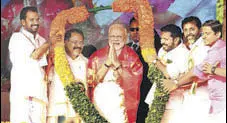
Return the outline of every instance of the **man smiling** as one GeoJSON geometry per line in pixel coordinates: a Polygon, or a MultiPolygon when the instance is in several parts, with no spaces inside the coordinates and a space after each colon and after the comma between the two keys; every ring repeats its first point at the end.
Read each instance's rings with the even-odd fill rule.
{"type": "Polygon", "coordinates": [[[88,66],[88,80],[90,87],[89,86],[90,97],[92,101],[93,99],[93,91],[98,84],[104,82],[114,82],[120,85],[120,86],[124,91],[124,97],[125,99],[124,104],[126,108],[126,112],[128,121],[128,123],[135,123],[136,121],[136,115],[140,97],[140,86],[142,78],[143,71],[143,67],[136,53],[129,47],[125,45],[127,37],[127,31],[125,27],[121,24],[114,24],[110,26],[108,35],[109,35],[108,43],[109,45],[101,49],[96,51],[89,59],[88,66]]]}

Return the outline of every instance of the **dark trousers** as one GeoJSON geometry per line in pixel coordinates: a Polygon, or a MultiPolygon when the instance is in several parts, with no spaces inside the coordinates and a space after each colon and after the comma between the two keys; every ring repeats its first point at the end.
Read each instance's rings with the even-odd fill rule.
{"type": "Polygon", "coordinates": [[[138,108],[137,114],[137,118],[136,123],[145,123],[145,120],[147,116],[149,109],[149,105],[144,102],[147,95],[152,85],[152,83],[148,81],[142,81],[140,89],[140,102],[138,108]]]}

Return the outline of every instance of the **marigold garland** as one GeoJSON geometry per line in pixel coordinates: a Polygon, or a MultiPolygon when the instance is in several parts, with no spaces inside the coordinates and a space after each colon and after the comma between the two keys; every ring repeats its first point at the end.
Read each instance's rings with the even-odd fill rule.
{"type": "Polygon", "coordinates": [[[139,28],[140,28],[139,32],[140,36],[140,44],[142,52],[143,57],[146,62],[150,63],[154,60],[150,59],[151,54],[152,55],[156,55],[156,53],[154,45],[154,22],[152,9],[148,1],[146,0],[115,0],[113,4],[113,11],[116,12],[135,12],[135,17],[137,18],[138,15],[139,28]]]}
{"type": "Polygon", "coordinates": [[[85,6],[81,7],[75,7],[68,10],[65,10],[59,13],[52,22],[51,25],[50,37],[54,39],[53,37],[57,36],[61,36],[62,38],[60,42],[56,42],[52,41],[52,43],[54,47],[55,56],[54,57],[54,65],[56,72],[58,75],[64,86],[65,91],[66,89],[66,94],[70,100],[71,104],[72,104],[74,109],[81,117],[85,122],[90,123],[107,123],[107,122],[103,117],[99,115],[98,111],[96,110],[94,106],[89,100],[85,93],[85,89],[76,83],[76,82],[80,82],[79,80],[75,80],[75,78],[71,70],[67,60],[64,45],[64,41],[65,25],[67,22],[71,24],[80,22],[85,21],[88,17],[89,14],[85,6]]]}
{"type": "MultiPolygon", "coordinates": [[[[57,15],[51,23],[50,32],[50,37],[54,36],[58,36],[61,35],[62,37],[61,42],[58,43],[64,43],[65,26],[67,23],[72,24],[82,22],[88,19],[89,15],[89,13],[86,8],[85,6],[80,6],[82,7],[74,7],[70,9],[61,11],[61,12],[57,14],[57,15]]],[[[57,42],[52,42],[52,44],[54,44],[57,42]]]]}

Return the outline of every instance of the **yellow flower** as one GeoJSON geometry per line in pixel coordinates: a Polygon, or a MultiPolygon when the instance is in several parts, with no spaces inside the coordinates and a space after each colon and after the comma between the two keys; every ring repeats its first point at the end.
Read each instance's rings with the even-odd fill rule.
{"type": "Polygon", "coordinates": [[[142,55],[144,59],[147,63],[152,63],[152,61],[153,61],[155,57],[153,56],[156,56],[156,52],[154,48],[142,48],[141,53],[142,51],[142,55]]]}
{"type": "Polygon", "coordinates": [[[55,69],[63,84],[65,86],[71,83],[71,82],[75,82],[74,76],[71,70],[67,60],[66,57],[66,55],[64,47],[55,47],[54,49],[55,55],[54,60],[55,64],[54,62],[55,69]]]}

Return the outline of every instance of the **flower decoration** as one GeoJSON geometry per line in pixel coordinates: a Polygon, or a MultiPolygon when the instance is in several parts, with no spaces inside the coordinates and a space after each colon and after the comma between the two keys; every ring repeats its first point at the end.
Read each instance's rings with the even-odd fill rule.
{"type": "Polygon", "coordinates": [[[149,106],[149,110],[148,115],[146,119],[146,123],[160,123],[162,119],[163,115],[165,111],[166,103],[167,103],[169,99],[169,95],[164,89],[164,88],[161,83],[162,83],[162,79],[164,79],[164,77],[163,73],[159,70],[153,65],[152,64],[149,66],[148,77],[149,79],[156,84],[156,86],[154,94],[154,98],[150,107],[149,106]]]}
{"type": "Polygon", "coordinates": [[[154,45],[154,22],[152,9],[148,1],[146,0],[115,0],[113,4],[113,11],[118,12],[134,12],[135,14],[135,18],[137,18],[139,23],[139,28],[140,28],[139,32],[140,36],[140,44],[142,52],[142,55],[144,59],[147,63],[150,63],[154,60],[150,59],[155,57],[149,57],[152,55],[156,55],[156,53],[154,45]]]}
{"type": "Polygon", "coordinates": [[[78,83],[82,81],[75,79],[75,78],[71,70],[68,62],[66,56],[66,54],[64,46],[64,40],[65,26],[67,23],[71,24],[80,22],[84,21],[88,18],[89,14],[85,6],[81,6],[83,7],[75,7],[68,10],[64,10],[59,13],[54,19],[51,24],[50,38],[54,39],[58,39],[55,37],[61,36],[61,40],[57,42],[52,40],[52,42],[54,49],[54,65],[56,72],[58,75],[63,84],[66,91],[66,95],[67,95],[75,111],[78,112],[81,117],[85,122],[90,123],[107,123],[107,122],[99,113],[95,108],[94,106],[89,100],[85,93],[84,87],[83,87],[79,84],[78,83]]]}
{"type": "Polygon", "coordinates": [[[220,23],[223,23],[224,15],[224,0],[217,0],[216,9],[216,19],[220,21],[220,23]]]}
{"type": "Polygon", "coordinates": [[[111,123],[127,123],[127,116],[125,111],[124,100],[124,94],[123,89],[119,86],[121,85],[114,83],[116,82],[104,82],[99,84],[98,84],[94,91],[94,103],[96,107],[107,120],[111,123]]]}

